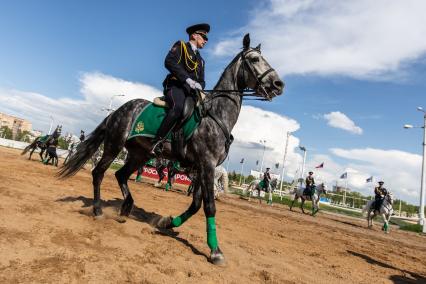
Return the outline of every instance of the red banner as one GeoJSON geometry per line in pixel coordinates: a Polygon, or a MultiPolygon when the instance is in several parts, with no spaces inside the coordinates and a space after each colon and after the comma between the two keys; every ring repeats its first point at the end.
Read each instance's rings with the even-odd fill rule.
{"type": "MultiPolygon", "coordinates": [[[[159,178],[159,176],[156,169],[152,167],[144,167],[143,170],[142,176],[145,177],[154,179],[158,180],[159,178]]],[[[185,185],[189,185],[191,182],[191,180],[184,174],[179,172],[175,174],[174,181],[175,183],[185,185]]],[[[168,176],[168,172],[167,169],[164,169],[163,172],[165,174],[165,178],[166,180],[168,176]]]]}

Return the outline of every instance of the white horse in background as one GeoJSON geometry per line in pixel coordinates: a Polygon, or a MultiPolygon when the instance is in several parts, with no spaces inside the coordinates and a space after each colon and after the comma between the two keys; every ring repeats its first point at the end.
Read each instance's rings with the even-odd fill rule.
{"type": "Polygon", "coordinates": [[[64,161],[64,165],[68,161],[70,157],[74,154],[80,141],[77,136],[73,135],[70,132],[65,138],[65,140],[68,144],[68,153],[64,161]]]}
{"type": "MultiPolygon", "coordinates": [[[[219,196],[223,193],[228,193],[229,182],[227,170],[222,166],[218,166],[215,168],[214,179],[214,198],[217,200],[219,196]]],[[[192,172],[188,172],[187,174],[190,180],[192,181],[188,188],[187,193],[188,197],[193,191],[193,185],[195,177],[194,173],[192,172]]]]}
{"type": "Polygon", "coordinates": [[[317,186],[314,186],[314,191],[311,199],[311,195],[305,195],[304,192],[305,188],[301,186],[300,186],[293,192],[294,196],[293,202],[292,203],[290,207],[291,211],[295,201],[297,201],[300,197],[301,199],[301,203],[300,207],[303,213],[305,214],[304,208],[303,207],[305,200],[312,201],[312,216],[314,216],[319,210],[319,205],[320,195],[322,194],[326,194],[327,192],[326,186],[323,182],[317,186]]]}
{"type": "MultiPolygon", "coordinates": [[[[254,190],[257,190],[257,196],[260,204],[262,200],[261,195],[261,191],[263,191],[264,190],[263,185],[263,180],[255,179],[257,180],[252,181],[247,188],[243,190],[243,195],[248,195],[248,201],[250,201],[252,195],[254,190]]],[[[269,188],[265,191],[268,193],[268,200],[267,204],[272,205],[272,193],[275,188],[276,188],[277,184],[277,179],[272,179],[269,184],[269,188]]]]}
{"type": "Polygon", "coordinates": [[[215,199],[218,199],[219,195],[223,193],[228,193],[228,182],[229,182],[228,178],[228,174],[226,170],[223,166],[218,166],[215,168],[214,181],[214,193],[215,199]]]}
{"type": "Polygon", "coordinates": [[[377,215],[381,215],[383,217],[384,223],[382,230],[386,232],[384,233],[389,233],[390,228],[389,227],[389,222],[393,212],[393,207],[392,209],[393,201],[393,194],[389,191],[385,196],[381,206],[379,210],[375,210],[375,208],[374,204],[375,200],[370,200],[363,208],[362,212],[363,214],[367,211],[367,216],[368,228],[372,228],[373,226],[373,220],[377,215]]]}

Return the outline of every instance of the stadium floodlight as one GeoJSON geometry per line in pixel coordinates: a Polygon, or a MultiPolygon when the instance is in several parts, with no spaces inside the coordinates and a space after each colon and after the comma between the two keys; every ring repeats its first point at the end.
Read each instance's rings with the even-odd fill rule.
{"type": "Polygon", "coordinates": [[[126,95],[122,94],[116,94],[118,95],[114,95],[110,97],[109,107],[108,108],[104,108],[100,109],[103,111],[107,111],[108,113],[108,115],[114,111],[115,111],[112,107],[112,102],[114,97],[123,97],[126,95]]]}
{"type": "Polygon", "coordinates": [[[409,128],[423,128],[423,151],[422,162],[421,181],[420,196],[419,217],[419,223],[422,227],[423,234],[424,233],[426,233],[426,226],[424,210],[425,206],[425,201],[426,179],[426,111],[424,111],[422,107],[417,107],[417,110],[423,112],[424,114],[424,122],[423,126],[417,126],[417,127],[408,124],[404,125],[404,128],[408,129],[409,128]]]}

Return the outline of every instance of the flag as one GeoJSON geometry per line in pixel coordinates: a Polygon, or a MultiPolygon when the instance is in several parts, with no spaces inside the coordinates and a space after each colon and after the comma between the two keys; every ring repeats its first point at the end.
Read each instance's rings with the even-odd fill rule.
{"type": "Polygon", "coordinates": [[[306,148],[302,146],[299,146],[299,149],[302,151],[306,151],[306,148]]]}
{"type": "Polygon", "coordinates": [[[259,164],[259,160],[257,160],[256,163],[257,166],[259,164]]]}
{"type": "Polygon", "coordinates": [[[324,166],[324,162],[319,165],[314,168],[323,168],[324,166]]]}
{"type": "Polygon", "coordinates": [[[372,182],[373,182],[373,176],[372,176],[366,179],[366,181],[367,183],[372,182]]]}
{"type": "Polygon", "coordinates": [[[240,162],[241,164],[244,163],[244,158],[242,158],[240,162]]]}
{"type": "Polygon", "coordinates": [[[347,177],[347,172],[343,173],[340,177],[340,179],[346,179],[347,177]]]}
{"type": "Polygon", "coordinates": [[[275,166],[277,170],[279,167],[279,163],[276,163],[275,166]]]}

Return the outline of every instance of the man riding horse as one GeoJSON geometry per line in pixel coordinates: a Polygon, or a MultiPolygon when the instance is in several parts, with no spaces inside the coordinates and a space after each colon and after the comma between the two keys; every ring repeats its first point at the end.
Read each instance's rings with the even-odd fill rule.
{"type": "Polygon", "coordinates": [[[305,194],[308,195],[312,196],[315,188],[315,181],[313,176],[313,172],[311,170],[308,174],[308,175],[305,180],[306,189],[305,194]]]}
{"type": "Polygon", "coordinates": [[[166,77],[163,83],[165,99],[169,107],[167,114],[158,130],[153,142],[154,146],[152,148],[151,153],[158,156],[162,153],[163,147],[163,143],[168,134],[172,131],[181,118],[186,97],[191,95],[196,90],[201,90],[205,87],[204,72],[205,63],[198,50],[203,48],[208,41],[207,34],[210,30],[209,24],[196,24],[185,29],[189,36],[189,42],[178,41],[172,46],[165,59],[165,66],[170,73],[166,77]]]}
{"type": "Polygon", "coordinates": [[[80,143],[84,141],[85,139],[85,132],[82,130],[81,129],[80,138],[79,136],[80,143]]]}
{"type": "Polygon", "coordinates": [[[374,191],[375,195],[375,200],[374,204],[375,210],[377,210],[379,211],[384,199],[387,194],[388,193],[386,188],[383,187],[384,182],[382,181],[380,181],[378,182],[379,186],[375,187],[374,191]]]}
{"type": "Polygon", "coordinates": [[[263,175],[263,187],[266,192],[268,192],[269,189],[269,185],[271,180],[270,171],[269,173],[270,169],[271,168],[266,168],[266,170],[263,175]]]}

